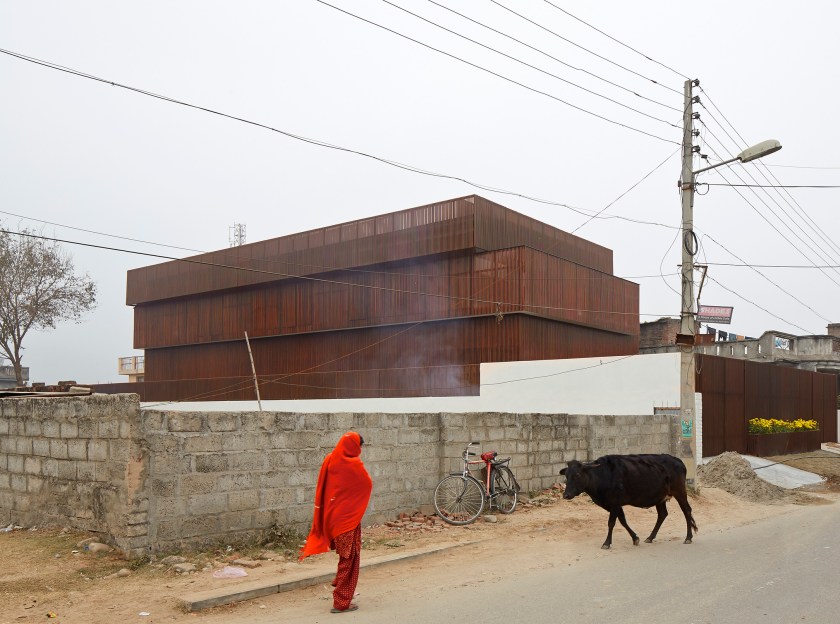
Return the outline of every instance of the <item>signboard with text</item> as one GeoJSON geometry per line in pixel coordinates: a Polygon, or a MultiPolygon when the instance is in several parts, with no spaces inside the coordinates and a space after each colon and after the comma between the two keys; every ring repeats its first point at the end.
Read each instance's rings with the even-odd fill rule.
{"type": "Polygon", "coordinates": [[[716,306],[700,305],[698,310],[697,319],[698,322],[702,322],[724,324],[730,324],[733,312],[733,307],[716,306]]]}

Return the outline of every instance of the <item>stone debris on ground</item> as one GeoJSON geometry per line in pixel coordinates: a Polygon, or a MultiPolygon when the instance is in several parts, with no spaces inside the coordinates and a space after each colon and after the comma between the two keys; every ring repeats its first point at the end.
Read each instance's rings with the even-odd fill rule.
{"type": "Polygon", "coordinates": [[[763,480],[755,472],[746,459],[736,452],[724,452],[704,464],[698,466],[697,471],[701,485],[718,488],[751,502],[770,504],[779,503],[797,503],[810,501],[812,497],[802,493],[791,491],[763,480]]]}

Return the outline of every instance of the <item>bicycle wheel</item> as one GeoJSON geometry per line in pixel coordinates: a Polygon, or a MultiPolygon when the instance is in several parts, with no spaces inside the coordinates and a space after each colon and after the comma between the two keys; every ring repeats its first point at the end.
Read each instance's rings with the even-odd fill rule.
{"type": "Polygon", "coordinates": [[[494,468],[493,475],[493,494],[496,507],[500,513],[507,514],[511,513],[515,508],[518,499],[516,483],[515,479],[511,470],[505,466],[494,468]]]}
{"type": "Polygon", "coordinates": [[[447,523],[455,525],[465,525],[475,521],[484,509],[485,499],[483,486],[473,476],[449,475],[440,482],[434,491],[434,506],[438,515],[447,523]]]}

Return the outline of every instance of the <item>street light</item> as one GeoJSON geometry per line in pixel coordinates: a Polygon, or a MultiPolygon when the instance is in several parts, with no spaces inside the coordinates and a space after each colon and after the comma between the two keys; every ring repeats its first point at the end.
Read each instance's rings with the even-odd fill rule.
{"type": "Polygon", "coordinates": [[[699,86],[699,80],[686,80],[684,88],[684,127],[682,147],[682,174],[680,184],[682,192],[682,266],[681,273],[682,283],[680,332],[676,341],[681,350],[680,381],[680,440],[678,455],[683,459],[687,469],[687,485],[694,490],[697,465],[695,415],[696,415],[694,350],[695,332],[695,308],[693,275],[694,271],[694,255],[696,251],[696,238],[693,231],[693,207],[696,174],[737,161],[744,163],[758,159],[780,150],[782,146],[777,140],[766,140],[744,150],[737,156],[713,165],[692,171],[693,140],[692,121],[695,117],[691,106],[699,101],[699,97],[692,97],[692,86],[699,86]]]}

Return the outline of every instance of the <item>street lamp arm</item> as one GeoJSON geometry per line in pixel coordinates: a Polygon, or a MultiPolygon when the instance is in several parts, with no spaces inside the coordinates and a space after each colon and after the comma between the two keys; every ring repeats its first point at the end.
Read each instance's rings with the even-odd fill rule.
{"type": "Polygon", "coordinates": [[[750,147],[744,150],[737,156],[713,165],[691,172],[695,175],[723,165],[738,161],[745,163],[761,158],[780,150],[782,147],[779,141],[775,140],[766,140],[750,147]]]}

